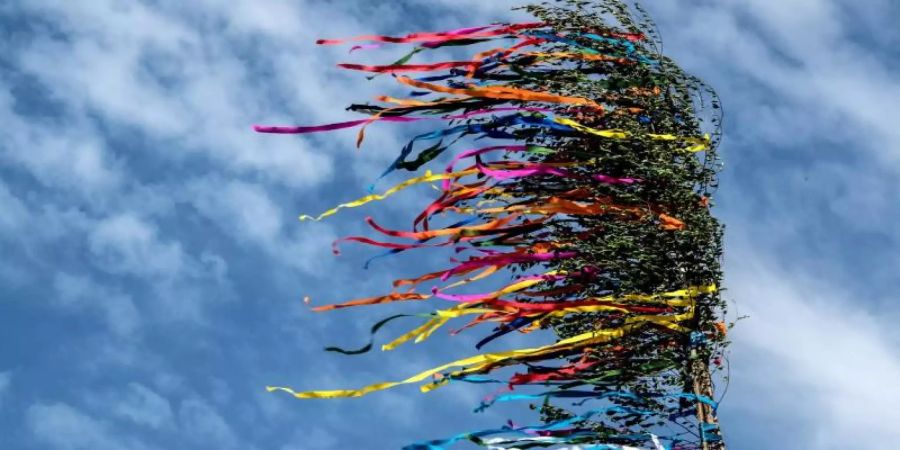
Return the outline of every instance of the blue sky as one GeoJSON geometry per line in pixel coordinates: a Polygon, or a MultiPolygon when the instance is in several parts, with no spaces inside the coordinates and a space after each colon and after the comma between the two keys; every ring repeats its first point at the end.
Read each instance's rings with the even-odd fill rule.
{"type": "MultiPolygon", "coordinates": [[[[322,352],[323,345],[360,343],[372,322],[394,311],[390,308],[313,315],[300,300],[307,294],[320,304],[387,290],[392,274],[418,272],[420,264],[441,264],[412,257],[387,260],[364,272],[360,266],[369,251],[351,248],[338,259],[329,252],[334,237],[361,232],[365,214],[399,222],[429,195],[427,190],[407,193],[379,207],[350,212],[320,224],[300,223],[295,217],[358,196],[408,137],[403,127],[373,127],[363,151],[354,150],[352,132],[306,138],[254,135],[250,124],[321,123],[349,118],[342,106],[388,90],[387,78],[366,84],[359,75],[337,71],[333,64],[351,59],[344,48],[315,47],[315,38],[456,28],[514,18],[508,0],[409,0],[401,2],[251,0],[219,1],[14,0],[0,3],[0,255],[0,449],[381,449],[531,417],[517,408],[470,413],[484,391],[474,387],[449,387],[424,396],[412,387],[345,401],[306,402],[264,392],[267,383],[310,388],[352,387],[404,375],[471,353],[475,335],[445,338],[382,355],[344,358],[322,352]]],[[[720,416],[732,449],[893,449],[900,438],[900,351],[898,292],[900,129],[898,63],[900,4],[890,0],[675,0],[645,2],[659,23],[667,53],[718,89],[726,109],[725,166],[715,212],[727,223],[726,287],[733,313],[750,316],[733,331],[732,379],[720,416]]],[[[388,61],[397,51],[353,55],[356,61],[388,61]]]]}

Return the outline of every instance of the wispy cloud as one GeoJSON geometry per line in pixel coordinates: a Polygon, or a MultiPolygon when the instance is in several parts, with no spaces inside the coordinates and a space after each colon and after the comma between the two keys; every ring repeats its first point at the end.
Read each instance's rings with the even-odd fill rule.
{"type": "Polygon", "coordinates": [[[860,448],[885,448],[886,443],[900,439],[900,431],[893,425],[900,417],[894,406],[900,399],[900,389],[892,382],[900,376],[900,357],[896,354],[897,336],[888,332],[890,322],[859,307],[859,300],[847,288],[759,253],[745,243],[736,247],[743,258],[729,265],[731,295],[740,301],[740,313],[749,315],[749,319],[741,323],[735,334],[732,393],[726,404],[729,421],[737,420],[743,414],[755,416],[760,423],[779,422],[793,429],[793,434],[751,438],[750,429],[737,428],[739,448],[746,446],[744,439],[762,440],[768,446],[795,448],[840,449],[852,444],[860,448]]]}
{"type": "Polygon", "coordinates": [[[28,427],[40,443],[54,449],[67,450],[86,450],[90,449],[103,450],[125,449],[130,450],[143,450],[151,448],[129,436],[113,430],[107,422],[103,421],[65,403],[52,403],[50,404],[36,404],[29,407],[26,416],[26,422],[28,427]]]}
{"type": "MultiPolygon", "coordinates": [[[[19,52],[16,63],[20,71],[52,89],[53,98],[63,102],[74,117],[86,118],[96,113],[106,124],[129,126],[140,136],[153,140],[161,146],[178,145],[179,152],[160,152],[159,157],[181,160],[193,154],[212,160],[219,168],[239,174],[254,173],[295,186],[310,186],[329,174],[331,165],[328,157],[286,140],[272,141],[261,151],[248,127],[255,119],[271,115],[259,89],[263,86],[255,76],[236,41],[233,46],[227,37],[252,38],[249,34],[221,35],[215,38],[206,34],[211,24],[186,22],[183,16],[137,2],[122,4],[110,1],[94,2],[89,6],[37,1],[22,5],[24,12],[50,22],[58,33],[37,37],[19,52]]],[[[224,15],[229,18],[238,17],[237,11],[223,10],[211,5],[196,4],[197,10],[187,8],[188,17],[216,22],[224,15]]],[[[298,11],[285,6],[284,22],[298,11]]],[[[289,50],[280,46],[271,50],[280,53],[289,50]]],[[[255,31],[239,27],[235,31],[255,31]]]]}
{"type": "Polygon", "coordinates": [[[4,400],[11,388],[12,384],[12,372],[8,371],[4,372],[0,372],[0,408],[2,408],[4,400]]]}
{"type": "Polygon", "coordinates": [[[198,445],[210,445],[216,448],[238,448],[238,440],[232,428],[220,414],[205,402],[199,399],[188,399],[181,404],[178,411],[178,415],[186,437],[198,445]]]}
{"type": "Polygon", "coordinates": [[[97,264],[110,273],[132,275],[152,279],[159,278],[166,279],[175,277],[192,270],[184,252],[178,242],[167,242],[160,240],[157,229],[152,224],[132,215],[121,215],[108,218],[98,222],[88,238],[89,248],[97,264]]]}
{"type": "Polygon", "coordinates": [[[240,244],[262,249],[267,255],[288,266],[312,274],[325,272],[333,262],[329,248],[319,244],[337,239],[334,229],[328,224],[306,224],[301,227],[294,226],[297,220],[294,211],[286,211],[275,203],[262,185],[213,177],[196,180],[186,187],[185,198],[196,210],[240,244]]]}
{"type": "Polygon", "coordinates": [[[96,309],[110,330],[120,338],[132,338],[138,333],[141,326],[140,314],[133,301],[128,295],[114,291],[93,281],[87,277],[72,275],[61,272],[56,274],[53,281],[56,294],[55,298],[63,308],[75,310],[89,310],[96,309]]]}
{"type": "Polygon", "coordinates": [[[174,415],[169,401],[151,389],[139,383],[130,383],[124,392],[119,393],[113,398],[107,399],[107,403],[112,405],[112,412],[115,416],[132,421],[136,424],[154,429],[158,429],[172,426],[174,415]]]}
{"type": "MultiPolygon", "coordinates": [[[[730,393],[721,413],[734,448],[888,448],[895,439],[893,406],[899,396],[886,380],[898,377],[900,358],[891,350],[897,342],[891,326],[898,316],[895,277],[885,274],[897,263],[894,254],[900,238],[891,225],[900,212],[891,199],[899,166],[896,161],[897,114],[893,106],[900,98],[900,85],[895,81],[885,40],[893,31],[877,28],[861,29],[859,20],[877,24],[871,6],[856,3],[799,1],[783,2],[747,1],[719,4],[686,1],[651,5],[663,29],[667,50],[713,84],[724,97],[727,115],[725,153],[729,168],[723,175],[722,212],[728,224],[726,285],[739,313],[750,315],[735,331],[730,393]],[[763,436],[756,432],[762,428],[774,431],[763,436]]],[[[881,12],[897,11],[887,6],[881,12]]]]}

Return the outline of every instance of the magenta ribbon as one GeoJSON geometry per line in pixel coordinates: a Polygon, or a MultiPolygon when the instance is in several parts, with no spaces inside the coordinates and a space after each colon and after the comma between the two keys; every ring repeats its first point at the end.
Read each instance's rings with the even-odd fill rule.
{"type": "Polygon", "coordinates": [[[422,119],[411,117],[383,117],[375,119],[365,119],[314,126],[271,126],[253,125],[254,131],[261,133],[284,134],[302,134],[322,132],[350,128],[376,121],[403,122],[414,122],[422,119]]]}
{"type": "MultiPolygon", "coordinates": [[[[457,162],[468,157],[475,156],[495,151],[502,150],[509,152],[516,152],[525,151],[528,147],[525,145],[500,145],[498,146],[493,146],[476,149],[472,149],[464,151],[455,156],[445,168],[445,173],[452,173],[457,162]]],[[[451,179],[447,179],[442,182],[442,190],[449,191],[451,186],[451,179]]]]}
{"type": "MultiPolygon", "coordinates": [[[[502,170],[497,170],[491,169],[477,162],[476,165],[480,173],[500,181],[516,178],[520,178],[538,175],[554,175],[564,177],[575,178],[579,176],[570,171],[560,168],[544,164],[531,164],[522,169],[502,170]]],[[[618,178],[600,174],[597,174],[590,177],[603,183],[612,184],[633,184],[642,180],[634,178],[618,178]]]]}
{"type": "Polygon", "coordinates": [[[321,125],[311,126],[273,126],[253,125],[254,131],[261,133],[284,134],[304,134],[329,131],[350,128],[378,121],[395,122],[412,122],[424,120],[441,120],[464,119],[479,115],[490,114],[496,112],[514,111],[545,112],[550,110],[543,108],[524,107],[522,108],[512,107],[502,107],[504,108],[484,109],[478,110],[458,115],[450,115],[438,117],[416,117],[394,116],[379,117],[321,125]]]}
{"type": "MultiPolygon", "coordinates": [[[[468,303],[486,300],[492,297],[496,292],[477,294],[467,294],[459,295],[445,294],[437,287],[432,287],[432,294],[436,297],[450,301],[468,303]]],[[[549,281],[557,281],[569,278],[573,275],[535,275],[519,278],[514,284],[524,281],[539,279],[549,281]]]]}
{"type": "Polygon", "coordinates": [[[576,256],[578,252],[568,251],[566,252],[559,252],[537,253],[532,254],[510,253],[494,255],[467,261],[447,271],[442,275],[441,280],[445,281],[457,273],[464,272],[468,270],[486,266],[503,266],[515,263],[536,262],[544,262],[557,259],[568,259],[576,256]]]}

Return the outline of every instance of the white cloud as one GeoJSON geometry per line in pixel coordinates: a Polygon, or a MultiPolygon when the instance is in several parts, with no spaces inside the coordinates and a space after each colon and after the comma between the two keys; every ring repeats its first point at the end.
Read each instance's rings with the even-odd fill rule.
{"type": "Polygon", "coordinates": [[[6,184],[0,181],[0,210],[4,211],[4,214],[0,215],[0,237],[11,237],[19,231],[28,219],[28,214],[22,201],[10,192],[6,184]]]}
{"type": "MultiPolygon", "coordinates": [[[[91,222],[84,212],[75,207],[67,205],[62,207],[51,204],[36,202],[34,192],[14,192],[10,186],[0,180],[0,210],[4,211],[0,219],[0,242],[7,257],[0,261],[0,276],[8,288],[29,286],[42,276],[43,271],[34,271],[32,264],[45,265],[56,263],[42,259],[44,246],[64,236],[73,237],[84,231],[91,222]]],[[[3,300],[12,300],[12,298],[3,298],[3,300]]]]}
{"type": "Polygon", "coordinates": [[[66,189],[95,197],[101,192],[117,188],[123,180],[123,172],[108,150],[104,148],[104,142],[95,129],[85,119],[68,119],[26,118],[15,112],[16,100],[0,78],[0,118],[6,126],[6,131],[0,137],[0,159],[15,167],[21,167],[31,173],[45,185],[49,187],[66,189]]]}
{"type": "Polygon", "coordinates": [[[0,221],[0,238],[10,241],[19,248],[32,253],[37,246],[66,237],[79,236],[94,224],[93,219],[84,211],[76,205],[66,204],[60,205],[47,201],[43,202],[36,200],[37,194],[33,192],[14,192],[9,185],[0,182],[0,205],[6,214],[0,221]]]}
{"type": "MultiPolygon", "coordinates": [[[[850,292],[827,279],[781,262],[740,243],[732,248],[727,278],[728,296],[737,299],[740,314],[750,315],[749,319],[739,323],[734,334],[734,378],[726,405],[729,409],[750,411],[767,421],[776,421],[795,431],[792,436],[784,436],[786,446],[812,445],[816,449],[863,448],[886,448],[887,443],[900,440],[900,430],[894,425],[900,418],[896,405],[900,402],[900,388],[894,380],[900,379],[900,357],[895,350],[899,340],[887,331],[900,317],[896,314],[874,313],[850,292]]],[[[726,416],[734,427],[741,427],[739,416],[726,416]]]]}
{"type": "MultiPolygon", "coordinates": [[[[423,0],[409,0],[410,10],[425,13],[432,12],[438,4],[447,14],[440,17],[440,29],[450,29],[454,27],[468,27],[489,24],[498,21],[508,22],[525,21],[532,21],[534,18],[520,11],[512,11],[512,8],[521,6],[527,3],[519,0],[494,0],[490,1],[470,0],[439,0],[435,1],[423,0]]],[[[421,30],[405,30],[401,31],[423,31],[421,30]]]]}
{"type": "MultiPolygon", "coordinates": [[[[298,6],[298,2],[283,0],[269,0],[261,7],[259,1],[249,0],[238,0],[230,2],[224,10],[221,3],[215,0],[203,0],[195,2],[195,7],[206,13],[213,12],[225,21],[223,32],[237,34],[254,33],[286,40],[293,40],[308,33],[303,19],[305,7],[298,6]]],[[[169,8],[180,8],[184,6],[180,2],[167,1],[169,8]]]]}
{"type": "Polygon", "coordinates": [[[167,242],[162,240],[155,225],[139,217],[127,213],[107,218],[99,222],[89,237],[89,246],[97,264],[110,273],[135,275],[145,277],[169,279],[177,277],[184,272],[193,270],[179,242],[167,242]]]}
{"type": "Polygon", "coordinates": [[[296,450],[319,449],[333,449],[342,448],[340,439],[334,434],[326,432],[318,428],[314,428],[307,432],[297,433],[293,439],[293,443],[282,446],[280,450],[296,450]]]}
{"type": "MultiPolygon", "coordinates": [[[[898,315],[895,308],[881,307],[869,296],[881,274],[855,267],[850,259],[826,260],[819,245],[802,245],[810,239],[826,239],[831,247],[855,247],[848,239],[859,231],[876,232],[888,247],[900,242],[891,223],[900,211],[891,205],[891,187],[898,171],[896,142],[900,89],[886,59],[879,59],[881,30],[861,30],[849,21],[854,12],[873,9],[869,3],[797,0],[782,2],[755,0],[713,3],[687,0],[649,4],[663,31],[667,53],[715,86],[724,97],[726,115],[726,159],[737,172],[723,174],[723,185],[748,179],[747,185],[729,185],[723,200],[728,219],[726,285],[740,312],[751,316],[734,331],[733,378],[723,409],[725,433],[743,437],[730,443],[738,449],[777,445],[781,448],[890,448],[900,436],[893,424],[899,417],[894,406],[900,398],[892,380],[900,377],[900,359],[893,350],[898,342],[892,326],[898,315]],[[769,435],[745,430],[773,429],[769,435]],[[839,284],[849,278],[855,285],[839,284]]],[[[854,254],[869,260],[877,255],[854,254]]]]}
{"type": "Polygon", "coordinates": [[[209,304],[229,301],[233,299],[228,273],[228,264],[221,256],[208,250],[201,250],[197,256],[184,249],[182,241],[191,238],[180,233],[168,234],[158,228],[155,222],[130,212],[110,216],[96,222],[88,233],[87,240],[92,265],[111,275],[118,276],[123,281],[135,279],[147,285],[153,295],[154,301],[146,305],[146,309],[152,312],[154,321],[163,320],[188,321],[202,324],[206,319],[206,308],[209,304]]]}
{"type": "Polygon", "coordinates": [[[140,314],[131,297],[118,291],[98,284],[94,281],[87,277],[68,274],[62,271],[54,275],[53,283],[57,302],[66,309],[96,311],[101,314],[109,329],[119,337],[134,337],[141,326],[141,319],[140,314]]]}
{"type": "Polygon", "coordinates": [[[871,9],[868,4],[839,5],[835,2],[800,0],[781,2],[754,0],[714,4],[699,4],[690,0],[654,4],[651,8],[663,26],[666,47],[678,61],[695,71],[703,73],[726,97],[726,109],[736,121],[755,126],[731,126],[747,144],[765,139],[776,145],[808,141],[812,138],[838,141],[846,145],[848,136],[854,147],[851,151],[867,150],[868,156],[890,163],[894,171],[900,170],[897,162],[900,154],[892,144],[900,138],[897,124],[900,117],[895,106],[900,99],[900,84],[892,74],[888,61],[878,57],[876,50],[856,41],[859,31],[844,21],[847,7],[856,12],[871,9]],[[779,118],[761,124],[756,121],[771,107],[779,118]],[[759,96],[759,86],[771,90],[771,95],[759,96]]]}
{"type": "Polygon", "coordinates": [[[227,181],[215,177],[193,181],[185,191],[186,201],[190,202],[202,215],[207,217],[225,232],[243,244],[252,244],[293,268],[308,273],[316,273],[325,270],[332,260],[327,243],[336,237],[331,225],[319,223],[298,223],[294,214],[288,213],[278,206],[260,185],[237,181],[227,181]]]}
{"type": "Polygon", "coordinates": [[[39,403],[29,407],[26,414],[25,421],[29,430],[37,441],[51,449],[68,450],[141,450],[150,449],[146,445],[114,429],[107,423],[64,403],[43,404],[39,403]]]}
{"type": "MultiPolygon", "coordinates": [[[[185,150],[217,162],[221,168],[238,173],[248,173],[293,186],[311,186],[330,176],[330,158],[300,142],[290,139],[266,140],[250,131],[250,125],[274,114],[264,101],[268,87],[255,81],[249,62],[227,38],[246,39],[249,31],[272,32],[275,42],[260,51],[278,55],[297,50],[289,41],[276,40],[297,22],[297,10],[284,2],[278,3],[281,13],[278,23],[270,10],[268,26],[250,27],[247,21],[252,16],[238,14],[251,8],[249,3],[238,10],[217,5],[183,4],[178,9],[150,8],[138,2],[97,1],[88,6],[36,0],[20,7],[28,11],[40,14],[67,35],[66,39],[45,37],[32,40],[18,55],[20,69],[52,89],[54,97],[63,101],[81,121],[98,113],[105,123],[132,126],[161,145],[176,143],[181,147],[155,153],[165,159],[177,161],[184,159],[185,150]],[[215,24],[221,17],[236,25],[233,35],[222,35],[220,30],[207,30],[203,20],[215,24]],[[201,26],[185,21],[185,16],[200,21],[201,26]]],[[[77,156],[86,170],[99,165],[100,157],[77,156]]],[[[265,5],[254,4],[252,10],[267,10],[265,5]]],[[[118,148],[116,152],[131,152],[131,148],[118,148]]],[[[308,85],[304,88],[316,92],[316,86],[308,85]]]]}
{"type": "Polygon", "coordinates": [[[131,421],[136,424],[156,429],[171,425],[173,418],[173,413],[169,401],[144,385],[137,383],[130,383],[126,389],[118,395],[116,399],[110,399],[111,406],[110,411],[115,416],[131,421]]]}
{"type": "Polygon", "coordinates": [[[238,440],[232,428],[220,414],[212,407],[202,400],[195,398],[184,401],[179,408],[178,417],[183,435],[199,443],[210,444],[215,448],[235,448],[238,444],[238,440]]]}
{"type": "Polygon", "coordinates": [[[210,218],[224,230],[241,240],[271,246],[278,239],[288,216],[272,201],[262,186],[241,181],[230,181],[211,179],[194,180],[188,189],[188,198],[201,213],[210,218]]]}
{"type": "Polygon", "coordinates": [[[0,409],[2,409],[4,402],[5,398],[10,390],[12,385],[12,372],[8,371],[0,372],[0,409]]]}

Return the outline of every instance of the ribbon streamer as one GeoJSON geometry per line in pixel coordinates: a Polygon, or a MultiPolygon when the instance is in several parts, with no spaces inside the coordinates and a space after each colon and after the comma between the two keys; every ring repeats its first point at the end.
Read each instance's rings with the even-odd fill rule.
{"type": "MultiPolygon", "coordinates": [[[[378,194],[371,184],[368,194],[299,220],[320,221],[347,209],[366,207],[416,185],[431,184],[433,195],[407,226],[366,217],[367,235],[342,237],[332,243],[335,255],[346,241],[379,249],[365,264],[388,257],[403,258],[408,251],[446,252],[451,264],[434,267],[417,276],[396,277],[391,292],[313,308],[317,312],[364,306],[418,303],[431,312],[398,313],[373,322],[367,343],[357,348],[327,347],[328,352],[357,356],[375,349],[376,335],[401,318],[416,318],[416,324],[380,346],[382,351],[392,351],[407,343],[422,343],[444,328],[452,335],[488,328],[475,342],[479,353],[434,367],[406,378],[349,389],[297,391],[289,387],[267,387],[305,400],[354,397],[413,383],[424,393],[457,382],[502,385],[475,409],[480,412],[499,402],[525,401],[537,403],[547,424],[522,427],[514,424],[410,445],[407,450],[439,450],[464,440],[492,450],[551,448],[574,450],[682,450],[715,447],[722,442],[708,372],[710,360],[720,365],[728,327],[717,315],[722,303],[718,290],[721,231],[709,210],[719,132],[708,134],[698,113],[707,104],[702,85],[660,54],[642,32],[604,25],[605,15],[590,16],[588,4],[575,11],[546,3],[527,8],[538,17],[535,22],[481,26],[397,36],[373,35],[316,41],[322,45],[353,43],[349,53],[396,44],[412,44],[406,53],[388,64],[340,63],[339,68],[366,73],[367,80],[389,73],[405,94],[376,95],[373,102],[347,107],[365,118],[312,126],[253,126],[258,133],[303,135],[357,128],[356,147],[362,146],[368,127],[377,122],[440,124],[411,138],[377,179],[401,169],[415,174],[378,194]],[[499,345],[513,333],[535,333],[538,340],[553,331],[558,339],[525,348],[481,352],[486,345],[499,345]],[[443,47],[454,47],[453,60],[413,60],[443,47]],[[594,400],[604,407],[577,414],[569,410],[594,400]],[[497,370],[514,367],[512,376],[496,376],[497,370]]],[[[642,18],[629,28],[644,27],[642,18]]]]}

